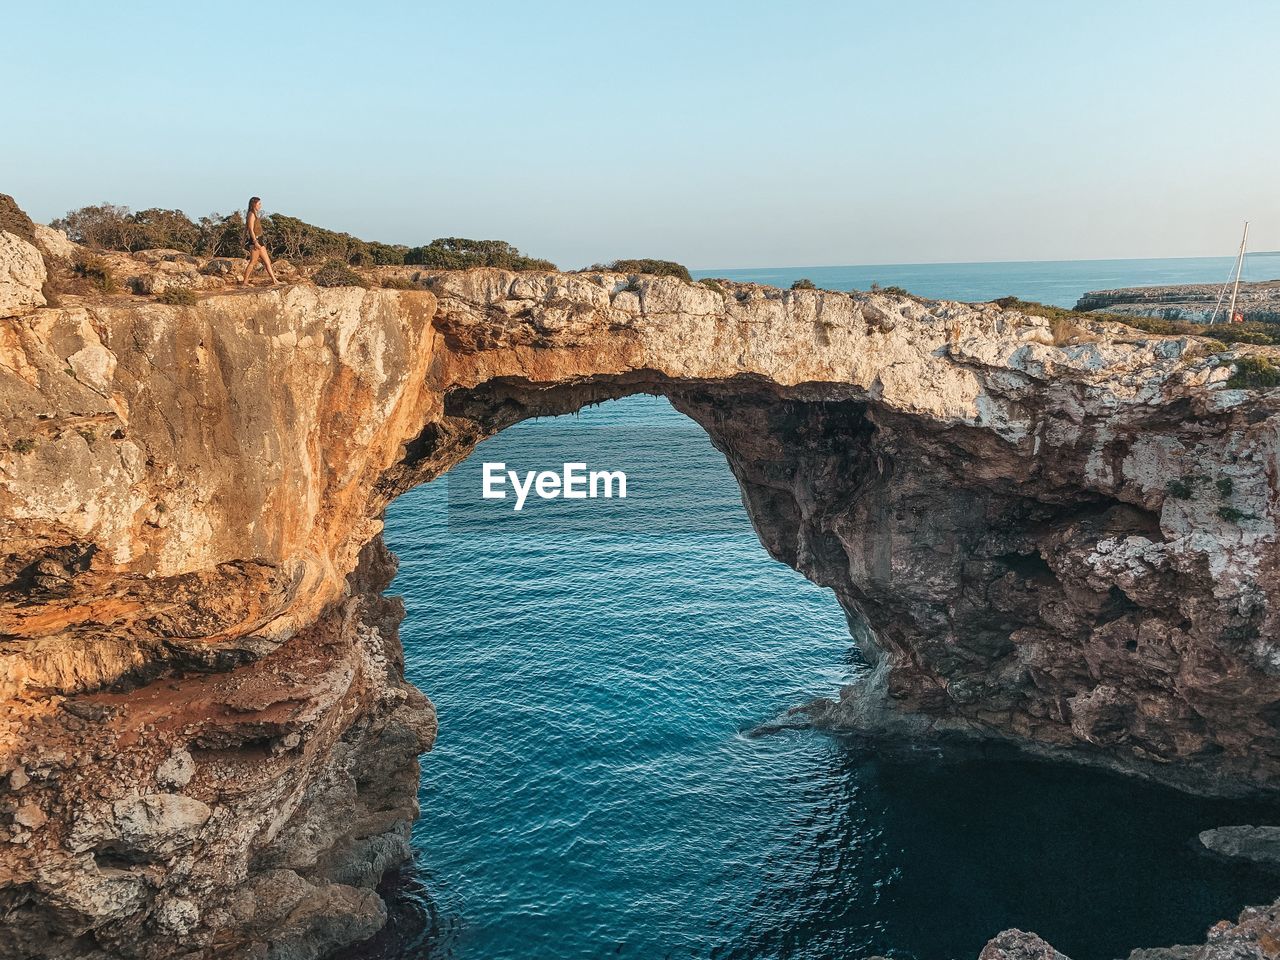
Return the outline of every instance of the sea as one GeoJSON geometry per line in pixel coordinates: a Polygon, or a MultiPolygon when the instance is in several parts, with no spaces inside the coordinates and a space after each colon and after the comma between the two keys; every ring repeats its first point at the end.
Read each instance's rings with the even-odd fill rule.
{"type": "MultiPolygon", "coordinates": [[[[988,938],[1009,926],[1037,932],[1075,960],[1123,959],[1134,947],[1200,942],[1211,924],[1280,895],[1280,877],[1201,856],[1194,844],[1199,830],[1231,823],[1280,821],[1272,806],[1194,798],[1091,769],[1004,757],[894,751],[778,723],[792,706],[836,691],[865,670],[835,597],[769,557],[756,538],[725,460],[700,429],[659,397],[634,396],[556,418],[524,422],[487,441],[448,476],[403,495],[386,513],[386,540],[401,562],[390,593],[403,595],[408,611],[402,630],[407,675],[439,708],[440,737],[423,764],[414,864],[387,887],[393,914],[386,932],[351,954],[366,958],[492,960],[620,958],[893,958],[974,960],[988,938]],[[484,462],[524,475],[574,461],[627,474],[628,495],[573,500],[529,498],[518,511],[510,478],[491,483],[509,497],[483,499],[484,462]]],[[[983,301],[1007,295],[1069,307],[1088,289],[1225,280],[1232,258],[710,269],[696,274],[786,286],[802,277],[830,290],[896,285],[928,297],[983,301]]],[[[1245,279],[1280,278],[1280,253],[1248,259],[1245,279]]]]}

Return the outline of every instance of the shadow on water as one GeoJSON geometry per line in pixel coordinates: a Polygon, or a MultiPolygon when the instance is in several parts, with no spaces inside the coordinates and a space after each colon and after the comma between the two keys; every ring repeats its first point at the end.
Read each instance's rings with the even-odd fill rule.
{"type": "Polygon", "coordinates": [[[974,959],[987,939],[1007,926],[1035,930],[1076,960],[1109,960],[1137,947],[1201,940],[1208,925],[1280,894],[1276,877],[1199,856],[1192,845],[1199,830],[1231,823],[1280,821],[1274,806],[1196,799],[1094,770],[1003,757],[888,753],[803,729],[749,737],[751,729],[816,696],[829,695],[859,671],[843,614],[830,594],[764,555],[725,463],[700,430],[661,401],[635,397],[568,419],[519,425],[484,446],[455,475],[451,490],[433,483],[407,494],[388,512],[386,537],[402,564],[393,591],[404,594],[406,675],[437,702],[441,736],[424,764],[414,844],[421,867],[388,887],[393,919],[385,935],[343,955],[354,959],[585,960],[598,957],[857,958],[873,953],[923,960],[974,959]],[[500,459],[523,469],[563,458],[626,469],[635,497],[623,503],[535,504],[522,513],[464,496],[479,489],[479,460],[500,459]]]}
{"type": "Polygon", "coordinates": [[[1009,754],[955,759],[929,751],[881,756],[863,746],[844,748],[808,783],[809,809],[794,831],[808,840],[769,862],[765,883],[743,928],[709,951],[713,958],[902,956],[974,958],[993,934],[1013,926],[1036,931],[1076,960],[1123,957],[1134,947],[1200,941],[1213,921],[1235,916],[1246,902],[1265,902],[1280,893],[1280,877],[1260,869],[1224,863],[1202,855],[1194,843],[1198,831],[1221,824],[1275,819],[1275,804],[1199,799],[1094,769],[1020,758],[1009,754]]]}
{"type": "MultiPolygon", "coordinates": [[[[940,957],[974,958],[994,933],[1012,927],[1034,930],[1075,960],[1111,960],[1136,947],[1198,942],[1218,919],[1234,918],[1243,905],[1280,896],[1280,874],[1206,857],[1193,841],[1200,830],[1229,823],[1276,820],[1275,803],[1195,798],[1098,770],[1010,756],[951,758],[930,750],[882,755],[869,746],[832,740],[828,760],[795,785],[803,814],[784,827],[792,842],[774,846],[761,874],[762,883],[745,914],[731,899],[721,917],[709,917],[698,943],[658,953],[630,946],[626,930],[597,955],[693,957],[733,960],[765,958],[859,958],[874,954],[930,960],[940,957]]],[[[411,866],[380,888],[391,909],[388,926],[377,938],[340,955],[343,960],[398,960],[470,956],[458,943],[458,922],[434,902],[426,870],[411,866]]]]}

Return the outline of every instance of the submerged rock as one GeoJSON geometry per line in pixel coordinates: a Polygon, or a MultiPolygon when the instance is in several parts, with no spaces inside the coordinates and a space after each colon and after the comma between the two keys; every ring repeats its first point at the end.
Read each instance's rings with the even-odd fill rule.
{"type": "Polygon", "coordinates": [[[1201,832],[1198,837],[1199,842],[1208,852],[1231,859],[1242,860],[1271,867],[1280,867],[1280,827],[1242,825],[1217,828],[1201,832]]]}

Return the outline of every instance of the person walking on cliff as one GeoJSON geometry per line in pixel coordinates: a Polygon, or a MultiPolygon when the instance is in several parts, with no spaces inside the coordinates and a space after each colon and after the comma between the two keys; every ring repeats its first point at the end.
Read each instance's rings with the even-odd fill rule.
{"type": "Polygon", "coordinates": [[[264,264],[273,284],[280,282],[274,272],[270,256],[262,241],[261,198],[254,195],[249,201],[245,222],[246,233],[245,248],[249,253],[249,260],[242,286],[248,286],[250,278],[256,266],[260,261],[264,264]]]}

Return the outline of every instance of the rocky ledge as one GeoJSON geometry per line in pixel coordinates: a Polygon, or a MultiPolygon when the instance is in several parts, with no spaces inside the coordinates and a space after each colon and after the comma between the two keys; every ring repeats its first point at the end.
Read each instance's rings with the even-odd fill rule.
{"type": "MultiPolygon", "coordinates": [[[[1131,316],[1149,316],[1201,324],[1207,323],[1212,319],[1222,288],[1220,284],[1184,284],[1113,289],[1087,292],[1078,300],[1075,310],[1098,311],[1131,316]]],[[[1266,282],[1240,284],[1236,306],[1245,321],[1280,323],[1280,279],[1266,282]]],[[[1221,323],[1227,322],[1228,302],[1222,302],[1216,320],[1221,323]]]]}
{"type": "MultiPolygon", "coordinates": [[[[58,295],[47,287],[74,249],[10,214],[0,239],[0,801],[0,956],[312,957],[370,934],[386,917],[376,881],[408,856],[406,837],[416,812],[417,759],[436,735],[430,701],[403,681],[399,601],[381,596],[395,568],[379,537],[384,508],[397,495],[450,469],[482,439],[518,421],[640,391],[664,395],[705,428],[732,467],[762,542],[771,554],[836,592],[875,671],[871,681],[811,710],[821,724],[912,736],[996,738],[1217,794],[1266,789],[1280,771],[1280,650],[1277,646],[1276,533],[1280,394],[1228,388],[1236,360],[1271,348],[1236,348],[1088,322],[1064,342],[1045,319],[1000,306],[599,273],[508,273],[490,270],[418,275],[405,290],[293,285],[243,292],[196,280],[189,303],[160,304],[140,281],[131,293],[58,295]]],[[[213,273],[160,268],[164,256],[130,260],[138,276],[213,273]]]]}

